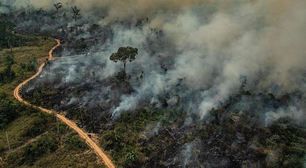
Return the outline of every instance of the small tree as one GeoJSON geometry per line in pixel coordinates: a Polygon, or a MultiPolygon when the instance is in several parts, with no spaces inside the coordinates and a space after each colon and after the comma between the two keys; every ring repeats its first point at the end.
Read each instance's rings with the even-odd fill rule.
{"type": "Polygon", "coordinates": [[[73,7],[71,7],[71,8],[73,12],[73,17],[75,20],[76,21],[80,16],[80,9],[79,9],[75,6],[73,7]]]}
{"type": "Polygon", "coordinates": [[[58,14],[58,10],[63,7],[62,3],[60,2],[56,3],[55,2],[54,6],[56,9],[58,14]]]}
{"type": "Polygon", "coordinates": [[[125,78],[126,70],[125,72],[126,66],[126,62],[128,59],[130,63],[131,62],[135,60],[136,58],[137,53],[138,55],[138,50],[137,48],[133,48],[128,46],[129,47],[120,47],[116,53],[114,53],[110,56],[110,60],[114,61],[115,62],[119,61],[123,62],[124,66],[124,76],[125,78]]]}
{"type": "Polygon", "coordinates": [[[13,65],[15,61],[14,60],[14,54],[11,50],[10,52],[6,52],[4,56],[4,62],[6,66],[12,66],[13,65]]]}

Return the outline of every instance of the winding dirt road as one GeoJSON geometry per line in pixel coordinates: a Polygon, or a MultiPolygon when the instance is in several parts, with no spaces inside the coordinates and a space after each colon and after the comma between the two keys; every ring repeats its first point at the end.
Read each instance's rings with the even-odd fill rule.
{"type": "MultiPolygon", "coordinates": [[[[50,110],[37,106],[31,104],[23,99],[19,93],[19,92],[23,85],[24,85],[28,82],[36,77],[40,74],[42,70],[45,65],[45,63],[42,63],[37,73],[17,86],[14,91],[14,95],[17,100],[25,104],[25,105],[32,106],[38,108],[42,111],[48,113],[53,113],[60,119],[65,123],[71,128],[75,130],[79,135],[81,138],[85,139],[86,143],[101,157],[104,162],[105,165],[109,168],[115,168],[115,166],[112,162],[111,160],[101,149],[91,138],[89,138],[88,134],[78,127],[74,122],[59,114],[52,110],[50,110]]],[[[52,60],[53,57],[52,56],[53,51],[59,46],[60,46],[60,40],[57,40],[56,38],[57,44],[57,45],[52,48],[49,53],[49,60],[52,60]]]]}

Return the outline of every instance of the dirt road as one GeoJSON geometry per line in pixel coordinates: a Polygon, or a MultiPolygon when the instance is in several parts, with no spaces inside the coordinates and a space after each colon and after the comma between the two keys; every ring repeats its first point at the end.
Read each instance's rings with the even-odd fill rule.
{"type": "MultiPolygon", "coordinates": [[[[45,65],[45,63],[42,63],[37,73],[17,86],[14,91],[14,95],[17,100],[29,106],[37,107],[38,108],[42,111],[48,113],[53,113],[60,119],[65,123],[71,128],[75,130],[79,135],[81,138],[85,139],[86,143],[96,152],[96,154],[100,156],[104,162],[105,165],[109,168],[115,168],[115,166],[112,162],[111,160],[101,149],[90,137],[89,139],[88,133],[87,133],[78,127],[74,122],[59,114],[52,110],[44,109],[44,108],[33,105],[32,105],[28,102],[22,99],[22,98],[19,93],[19,92],[23,85],[24,85],[28,82],[36,77],[40,74],[42,70],[45,65]]],[[[49,53],[49,60],[52,60],[53,57],[52,56],[53,51],[59,46],[60,46],[60,40],[57,40],[56,38],[57,44],[57,45],[52,48],[49,53]]]]}

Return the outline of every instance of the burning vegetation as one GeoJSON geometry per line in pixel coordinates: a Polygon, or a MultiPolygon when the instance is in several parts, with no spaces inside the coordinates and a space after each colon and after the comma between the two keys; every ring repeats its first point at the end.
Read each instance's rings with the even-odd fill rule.
{"type": "Polygon", "coordinates": [[[13,30],[21,34],[32,34],[61,39],[62,45],[53,53],[58,59],[52,60],[38,77],[27,84],[22,91],[23,97],[33,104],[65,113],[67,117],[78,122],[78,126],[90,132],[99,134],[101,146],[112,155],[117,165],[127,167],[304,167],[306,141],[305,116],[305,78],[306,50],[305,46],[306,32],[306,3],[302,0],[281,1],[270,0],[215,2],[209,0],[195,1],[170,1],[156,0],[148,2],[144,0],[128,1],[105,1],[91,0],[87,2],[66,0],[55,3],[49,0],[41,2],[36,1],[31,4],[14,1],[8,1],[0,4],[1,23],[13,23],[1,28],[7,33],[0,37],[2,46],[7,48],[11,45],[19,44],[2,37],[7,36],[14,37],[13,30]],[[116,63],[123,62],[123,67],[116,63]]]}

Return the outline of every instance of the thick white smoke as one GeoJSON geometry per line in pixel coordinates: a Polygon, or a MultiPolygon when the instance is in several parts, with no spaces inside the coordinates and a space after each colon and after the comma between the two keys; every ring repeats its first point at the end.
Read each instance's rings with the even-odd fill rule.
{"type": "MultiPolygon", "coordinates": [[[[287,6],[279,11],[274,7],[276,1],[257,1],[255,2],[243,3],[225,11],[215,12],[206,20],[207,16],[201,16],[197,11],[190,9],[182,12],[171,19],[169,23],[164,23],[162,28],[167,38],[174,42],[177,50],[182,52],[174,56],[175,60],[174,67],[165,75],[161,77],[153,75],[147,79],[152,80],[144,84],[138,93],[141,94],[148,88],[156,88],[157,84],[159,89],[154,89],[154,93],[157,95],[165,90],[170,85],[174,85],[177,78],[183,78],[188,90],[197,90],[204,89],[201,94],[203,100],[198,107],[201,115],[202,119],[210,109],[217,106],[231,95],[237,93],[240,86],[239,76],[244,74],[247,78],[247,89],[254,91],[265,91],[280,95],[298,89],[300,85],[298,84],[297,77],[303,75],[306,62],[306,50],[305,46],[306,32],[306,11],[302,9],[306,6],[305,1],[295,1],[291,3],[283,3],[287,6]],[[282,21],[272,20],[275,9],[282,17],[282,21]],[[279,90],[273,90],[273,85],[279,85],[279,90]]],[[[117,108],[118,111],[130,109],[140,96],[133,96],[129,97],[124,97],[122,104],[117,108]]],[[[278,19],[278,14],[274,17],[278,19]]]]}
{"type": "MultiPolygon", "coordinates": [[[[106,66],[101,79],[114,75],[116,71],[120,70],[121,66],[111,62],[107,58],[110,53],[114,52],[121,46],[131,46],[139,48],[139,54],[135,62],[128,64],[128,72],[134,75],[139,75],[143,70],[145,75],[140,85],[133,78],[129,81],[135,91],[130,95],[122,95],[120,105],[113,108],[115,116],[126,110],[132,110],[137,108],[139,102],[148,101],[152,103],[159,102],[159,96],[166,93],[172,98],[177,96],[181,97],[183,109],[199,114],[200,118],[204,118],[209,110],[213,107],[217,107],[230,96],[237,93],[242,85],[239,79],[242,74],[247,80],[246,89],[255,92],[270,92],[278,96],[297,90],[305,92],[303,83],[306,61],[306,0],[254,0],[250,1],[234,0],[227,1],[175,0],[155,0],[151,1],[143,0],[112,1],[108,0],[104,1],[94,0],[85,1],[77,0],[72,1],[64,0],[63,4],[67,8],[73,5],[79,6],[83,11],[84,20],[91,18],[102,26],[110,25],[114,33],[111,41],[100,47],[107,50],[100,60],[106,66]],[[148,18],[148,22],[139,28],[113,24],[117,21],[135,21],[148,18]],[[161,43],[157,46],[148,44],[148,39],[158,39],[161,43]],[[90,17],[92,13],[102,13],[106,18],[90,17]],[[160,33],[160,37],[151,32],[155,27],[160,33]],[[153,53],[146,48],[157,50],[153,53]]],[[[30,0],[35,7],[43,7],[52,9],[54,1],[46,1],[30,0]]],[[[70,81],[76,75],[67,71],[66,75],[70,81]]],[[[7,3],[13,3],[21,5],[21,1],[7,1],[7,3]]]]}

